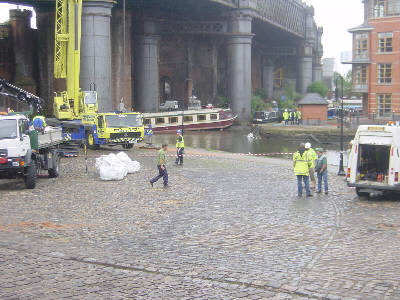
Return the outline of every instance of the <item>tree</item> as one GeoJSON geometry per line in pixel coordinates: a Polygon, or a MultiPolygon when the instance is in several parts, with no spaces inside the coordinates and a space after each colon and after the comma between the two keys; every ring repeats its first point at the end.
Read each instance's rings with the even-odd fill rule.
{"type": "MultiPolygon", "coordinates": [[[[334,77],[336,83],[336,78],[342,76],[344,80],[343,85],[343,96],[350,98],[354,93],[352,91],[353,87],[352,86],[352,71],[350,70],[345,74],[343,75],[337,72],[335,72],[334,77]]],[[[339,92],[339,97],[341,97],[341,79],[338,79],[337,81],[339,92]]]]}
{"type": "Polygon", "coordinates": [[[329,91],[329,89],[325,83],[326,82],[320,81],[314,81],[308,88],[308,92],[313,93],[317,93],[321,95],[322,97],[326,97],[326,96],[329,91]]]}

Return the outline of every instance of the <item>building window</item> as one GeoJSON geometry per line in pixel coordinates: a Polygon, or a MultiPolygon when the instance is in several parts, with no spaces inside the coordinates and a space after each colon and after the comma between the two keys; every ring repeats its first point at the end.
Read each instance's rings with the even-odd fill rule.
{"type": "Polygon", "coordinates": [[[184,119],[185,122],[193,122],[193,116],[185,116],[184,119]]]}
{"type": "Polygon", "coordinates": [[[367,66],[365,65],[356,65],[354,71],[354,80],[356,85],[358,86],[362,86],[367,84],[367,66]]]}
{"type": "Polygon", "coordinates": [[[390,63],[387,63],[383,64],[378,64],[378,83],[381,84],[391,84],[392,80],[392,64],[390,63]]]}
{"type": "Polygon", "coordinates": [[[378,97],[378,116],[381,117],[391,117],[392,111],[392,95],[390,94],[379,94],[378,97]]]}
{"type": "Polygon", "coordinates": [[[198,115],[198,121],[206,121],[206,115],[198,115]]]}
{"type": "Polygon", "coordinates": [[[211,114],[210,116],[210,120],[217,120],[218,119],[218,115],[216,114],[211,114]]]}
{"type": "Polygon", "coordinates": [[[368,33],[358,33],[356,34],[355,35],[355,58],[360,58],[367,59],[368,57],[368,33]]]}
{"type": "Polygon", "coordinates": [[[169,117],[169,122],[170,124],[174,124],[178,123],[178,117],[169,117]]]}
{"type": "Polygon", "coordinates": [[[389,32],[390,33],[379,33],[378,36],[378,49],[379,53],[385,53],[392,52],[392,45],[393,37],[393,33],[389,32]]]}
{"type": "Polygon", "coordinates": [[[383,17],[399,15],[400,13],[400,2],[397,0],[374,0],[373,3],[373,14],[375,18],[379,18],[383,17]]]}
{"type": "Polygon", "coordinates": [[[164,124],[165,122],[165,118],[156,118],[156,122],[154,123],[159,124],[164,124]]]}

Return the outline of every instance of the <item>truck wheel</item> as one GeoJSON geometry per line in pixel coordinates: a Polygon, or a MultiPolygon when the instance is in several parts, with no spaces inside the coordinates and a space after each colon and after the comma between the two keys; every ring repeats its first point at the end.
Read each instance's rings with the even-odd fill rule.
{"type": "Polygon", "coordinates": [[[369,197],[369,193],[363,192],[362,193],[360,188],[356,188],[356,192],[357,196],[362,197],[369,197]]]}
{"type": "Polygon", "coordinates": [[[60,166],[60,159],[58,154],[54,154],[53,152],[52,159],[53,160],[52,162],[53,168],[52,168],[48,170],[49,178],[55,178],[59,176],[60,166]]]}
{"type": "Polygon", "coordinates": [[[26,188],[29,189],[34,189],[36,185],[37,171],[36,162],[33,160],[32,159],[31,165],[26,168],[26,173],[24,179],[26,188]]]}
{"type": "Polygon", "coordinates": [[[129,149],[133,148],[133,144],[124,144],[122,145],[124,149],[129,149]]]}
{"type": "Polygon", "coordinates": [[[95,142],[93,134],[94,133],[88,132],[86,134],[86,144],[89,149],[95,150],[99,149],[100,146],[97,144],[95,144],[95,142]]]}

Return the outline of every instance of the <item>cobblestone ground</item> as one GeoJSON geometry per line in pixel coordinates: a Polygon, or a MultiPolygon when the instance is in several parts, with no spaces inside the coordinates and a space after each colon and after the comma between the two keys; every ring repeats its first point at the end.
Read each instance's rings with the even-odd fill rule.
{"type": "Polygon", "coordinates": [[[163,190],[161,181],[152,189],[147,180],[155,174],[154,151],[133,149],[127,153],[142,164],[141,173],[130,175],[121,182],[102,182],[96,176],[94,170],[94,157],[111,151],[90,152],[89,175],[84,172],[85,166],[82,158],[62,159],[62,176],[57,179],[41,178],[35,191],[25,190],[21,182],[0,181],[0,299],[56,299],[65,298],[88,299],[314,299],[400,299],[400,201],[377,199],[368,200],[355,197],[354,191],[346,187],[343,179],[330,174],[330,194],[308,198],[297,198],[295,178],[289,161],[256,157],[236,156],[224,153],[191,151],[192,156],[187,155],[184,167],[169,166],[171,189],[163,190]]]}

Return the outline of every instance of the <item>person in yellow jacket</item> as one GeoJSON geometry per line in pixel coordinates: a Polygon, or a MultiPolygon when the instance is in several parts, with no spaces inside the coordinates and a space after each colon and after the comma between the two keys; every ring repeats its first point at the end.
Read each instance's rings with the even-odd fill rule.
{"type": "Polygon", "coordinates": [[[302,113],[299,109],[297,112],[297,119],[298,125],[301,125],[302,123],[302,113]]]}
{"type": "Polygon", "coordinates": [[[289,125],[288,124],[289,118],[289,111],[288,113],[287,108],[283,113],[283,117],[285,126],[289,125]]]}
{"type": "Polygon", "coordinates": [[[43,132],[45,128],[47,125],[45,118],[42,116],[38,115],[34,117],[32,121],[32,125],[36,131],[43,132]]]}
{"type": "Polygon", "coordinates": [[[184,146],[184,140],[182,132],[182,130],[178,130],[177,133],[177,140],[176,144],[177,152],[176,165],[183,165],[183,156],[185,144],[184,146]]]}
{"type": "Polygon", "coordinates": [[[308,153],[305,148],[305,143],[301,143],[299,148],[297,152],[293,154],[293,160],[294,172],[297,177],[298,187],[298,197],[302,197],[303,188],[302,184],[304,180],[304,183],[307,197],[312,197],[312,195],[310,191],[309,182],[309,170],[312,165],[311,161],[309,158],[308,153]]]}
{"type": "Polygon", "coordinates": [[[310,175],[309,176],[311,183],[311,189],[314,189],[314,191],[316,187],[315,168],[315,163],[318,157],[315,150],[311,147],[311,143],[307,142],[305,145],[305,148],[308,154],[309,159],[310,159],[312,164],[309,170],[310,175]]]}

